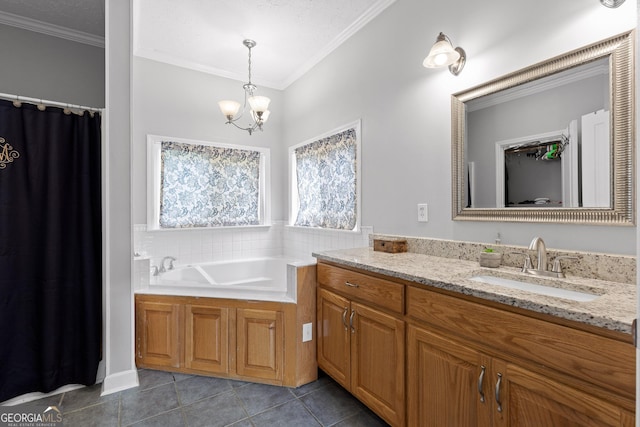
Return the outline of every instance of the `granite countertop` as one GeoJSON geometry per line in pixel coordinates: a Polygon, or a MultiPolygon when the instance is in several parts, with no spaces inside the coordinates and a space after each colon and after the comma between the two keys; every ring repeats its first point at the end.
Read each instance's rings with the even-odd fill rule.
{"type": "Polygon", "coordinates": [[[476,297],[512,306],[629,334],[632,334],[632,323],[636,316],[636,288],[634,284],[606,281],[573,276],[562,279],[548,278],[541,278],[521,273],[519,269],[510,267],[490,268],[480,267],[478,262],[418,254],[409,252],[393,254],[373,251],[370,247],[320,252],[312,254],[317,259],[405,280],[432,287],[476,297]],[[595,300],[588,302],[581,302],[498,286],[470,280],[470,276],[489,275],[507,278],[525,278],[529,282],[566,289],[587,292],[599,295],[595,300]]]}

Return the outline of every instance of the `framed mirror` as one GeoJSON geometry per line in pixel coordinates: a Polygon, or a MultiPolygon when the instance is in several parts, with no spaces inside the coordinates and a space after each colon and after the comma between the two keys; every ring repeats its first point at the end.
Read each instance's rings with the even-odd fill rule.
{"type": "Polygon", "coordinates": [[[633,225],[635,221],[634,152],[635,140],[633,32],[629,32],[551,59],[467,90],[452,95],[452,215],[454,220],[572,223],[611,225],[633,225]]]}

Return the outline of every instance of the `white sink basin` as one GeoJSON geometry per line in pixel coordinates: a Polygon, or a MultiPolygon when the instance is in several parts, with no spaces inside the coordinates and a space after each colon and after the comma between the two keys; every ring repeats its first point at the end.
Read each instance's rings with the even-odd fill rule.
{"type": "Polygon", "coordinates": [[[585,302],[593,301],[601,295],[591,293],[565,289],[522,281],[487,275],[477,275],[470,278],[472,280],[492,285],[521,290],[537,294],[554,297],[572,300],[572,301],[585,302]]]}

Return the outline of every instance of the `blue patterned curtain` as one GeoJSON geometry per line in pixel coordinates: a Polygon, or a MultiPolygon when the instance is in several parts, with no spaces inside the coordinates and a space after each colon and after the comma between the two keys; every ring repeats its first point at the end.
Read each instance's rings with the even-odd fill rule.
{"type": "Polygon", "coordinates": [[[256,151],[172,142],[162,142],[161,156],[162,165],[161,188],[160,226],[164,228],[181,228],[254,225],[260,224],[259,182],[260,160],[260,152],[256,151]]]}
{"type": "Polygon", "coordinates": [[[356,226],[357,217],[356,212],[356,187],[357,183],[356,166],[357,147],[356,130],[352,128],[295,149],[297,182],[299,209],[295,224],[301,226],[348,230],[353,230],[356,226]]]}

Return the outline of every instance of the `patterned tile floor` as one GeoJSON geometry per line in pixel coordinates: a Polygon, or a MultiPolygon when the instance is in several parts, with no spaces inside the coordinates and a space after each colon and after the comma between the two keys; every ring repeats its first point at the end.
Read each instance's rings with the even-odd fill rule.
{"type": "Polygon", "coordinates": [[[63,410],[64,426],[130,426],[143,427],[216,426],[253,427],[270,426],[286,427],[321,426],[351,426],[374,427],[388,425],[322,372],[316,382],[294,389],[216,378],[196,376],[143,369],[139,371],[140,387],[100,397],[100,385],[80,389],[43,399],[43,404],[56,405],[63,410]]]}

